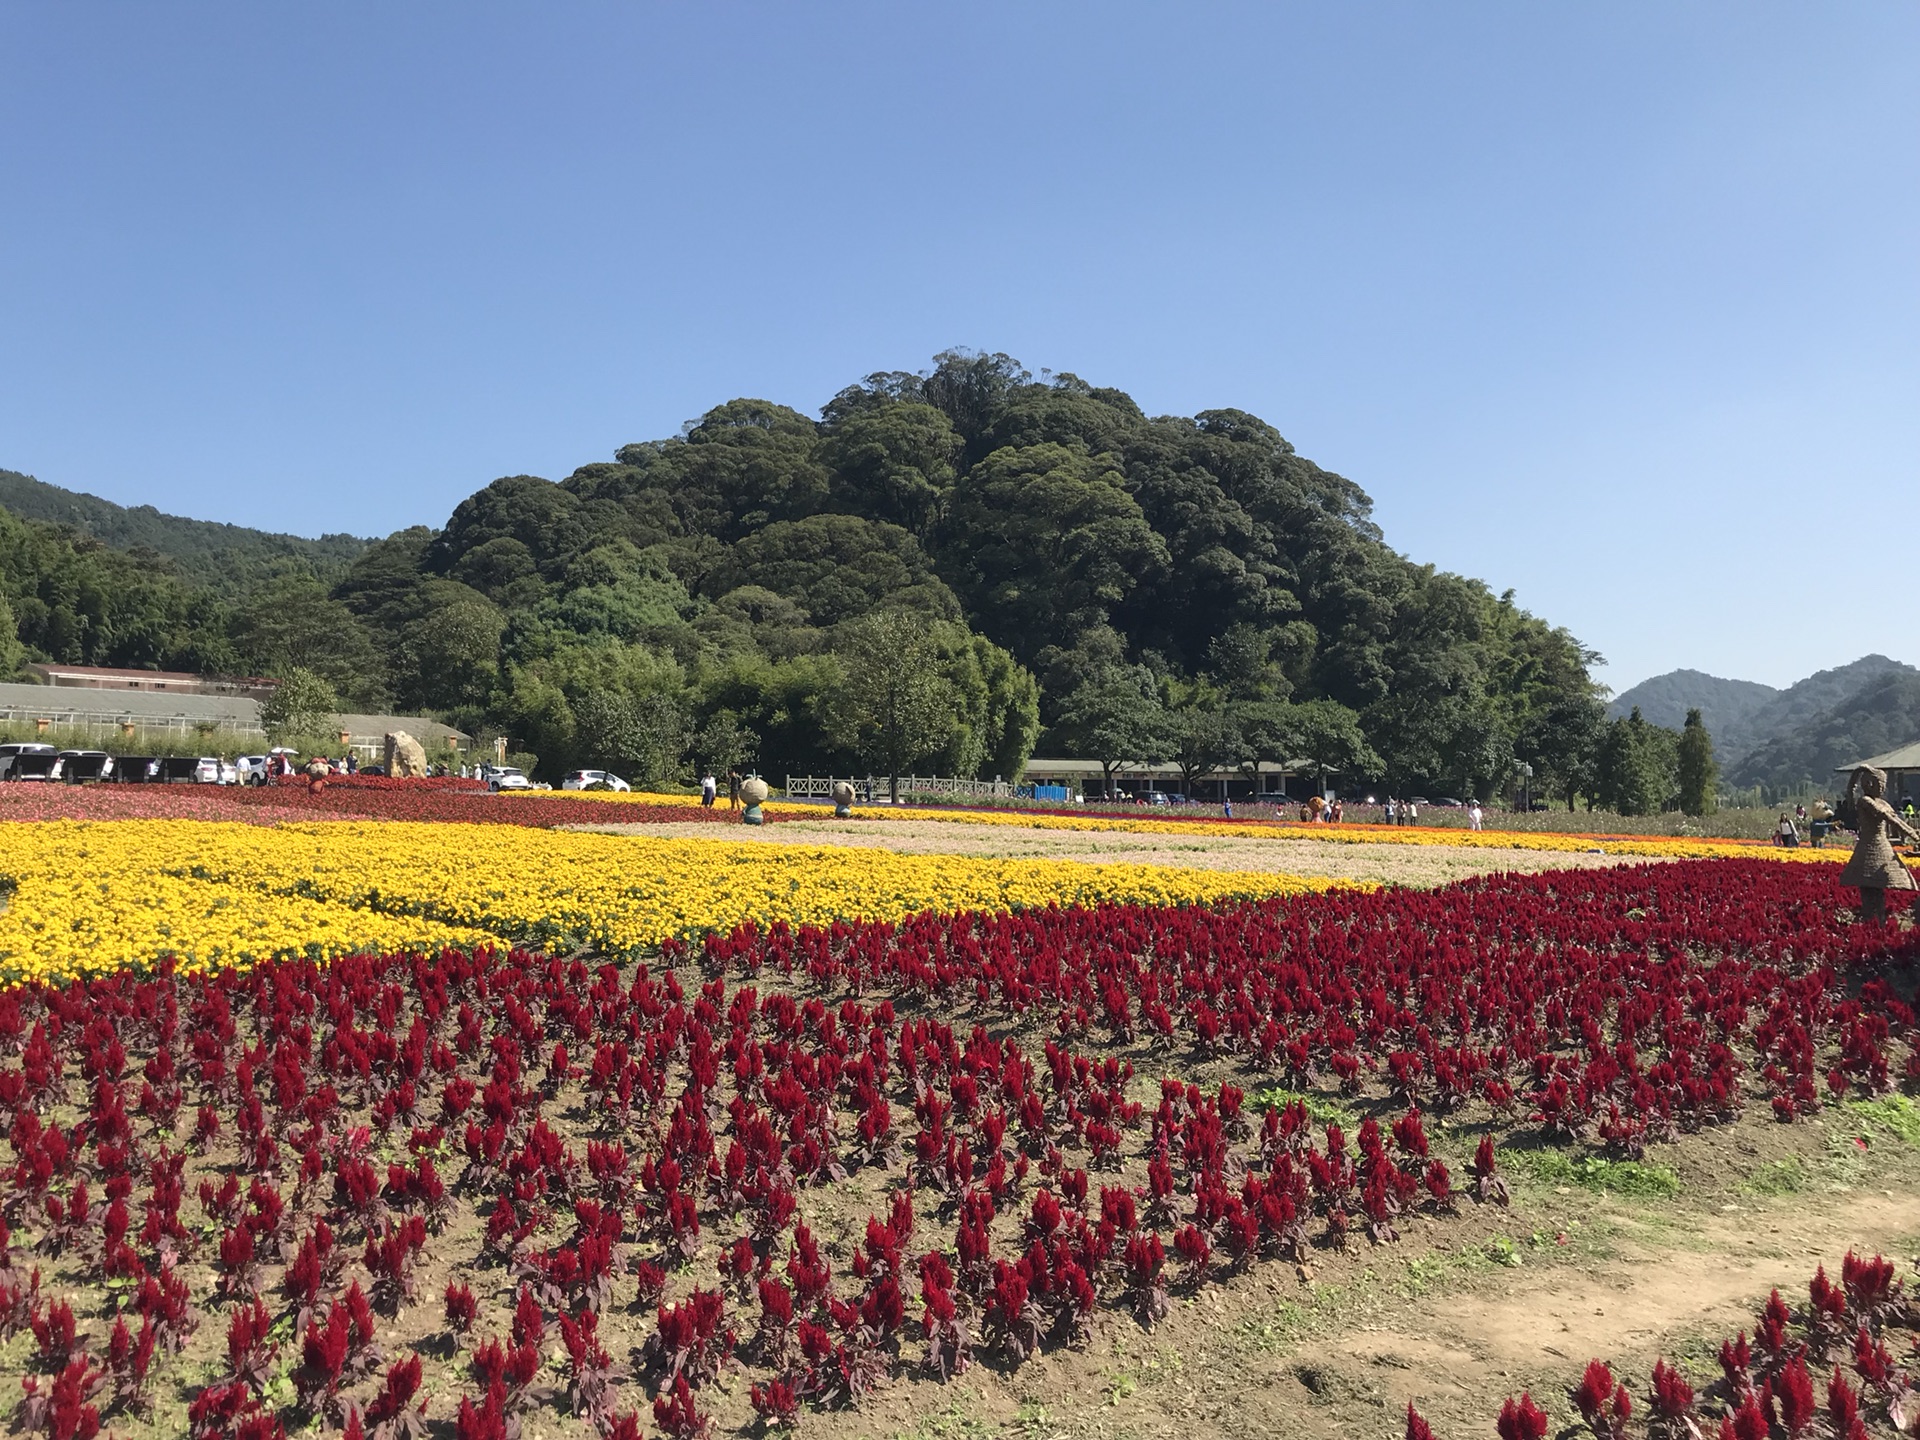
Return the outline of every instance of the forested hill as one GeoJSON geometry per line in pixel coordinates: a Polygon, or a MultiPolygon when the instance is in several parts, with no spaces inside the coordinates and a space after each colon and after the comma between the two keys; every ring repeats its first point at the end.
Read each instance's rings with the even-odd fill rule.
{"type": "Polygon", "coordinates": [[[1736,788],[1757,786],[1770,795],[1793,794],[1807,787],[1831,787],[1834,768],[1920,739],[1920,670],[1876,653],[1808,676],[1783,690],[1751,682],[1727,680],[1690,670],[1675,671],[1647,680],[1618,696],[1609,708],[1617,716],[1636,708],[1652,723],[1676,728],[1688,709],[1698,708],[1713,739],[1724,777],[1736,788]]]}
{"type": "Polygon", "coordinates": [[[632,443],[556,482],[522,475],[495,481],[460,504],[442,528],[406,530],[369,547],[330,591],[288,579],[231,616],[225,636],[247,665],[314,668],[360,702],[434,708],[475,731],[501,730],[551,764],[597,756],[644,769],[649,736],[734,736],[771,770],[878,763],[875,710],[861,698],[874,673],[934,673],[939,691],[909,763],[944,773],[1012,774],[1047,726],[1049,751],[1139,759],[1151,751],[1201,767],[1223,760],[1311,756],[1353,776],[1463,790],[1504,780],[1519,757],[1550,783],[1589,758],[1601,712],[1578,641],[1481,584],[1408,560],[1385,543],[1360,486],[1301,457],[1271,424],[1238,409],[1150,419],[1126,394],[1064,374],[1038,382],[1006,355],[947,352],[923,373],[878,373],[834,396],[817,420],[766,399],[725,402],[673,437],[632,443]]]}
{"type": "Polygon", "coordinates": [[[1815,713],[1799,717],[1745,754],[1730,768],[1729,779],[1736,786],[1759,786],[1770,793],[1788,793],[1807,786],[1831,790],[1837,783],[1835,769],[1902,747],[1920,738],[1920,671],[1888,661],[1885,667],[1872,667],[1865,682],[1815,713]]]}
{"type": "Polygon", "coordinates": [[[1691,669],[1681,669],[1650,678],[1615,696],[1608,706],[1609,717],[1623,718],[1637,708],[1647,722],[1677,730],[1682,726],[1689,710],[1698,709],[1720,756],[1726,760],[1745,753],[1762,737],[1758,720],[1770,704],[1780,698],[1782,691],[1758,682],[1722,678],[1691,669]]]}
{"type": "Polygon", "coordinates": [[[332,583],[371,542],[348,535],[328,535],[317,540],[165,514],[148,505],[125,507],[89,494],[62,489],[21,473],[0,469],[0,505],[22,518],[65,526],[123,550],[155,553],[172,561],[181,574],[218,593],[237,594],[290,567],[304,568],[332,583]]]}

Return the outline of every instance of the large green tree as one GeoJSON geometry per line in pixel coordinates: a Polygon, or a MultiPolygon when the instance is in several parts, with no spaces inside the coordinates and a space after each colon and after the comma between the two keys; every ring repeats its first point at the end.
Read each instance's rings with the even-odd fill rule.
{"type": "Polygon", "coordinates": [[[889,775],[889,797],[897,803],[899,776],[917,761],[935,753],[949,741],[955,724],[956,697],[953,684],[942,672],[940,648],[931,623],[920,616],[900,609],[872,613],[846,626],[835,647],[844,669],[833,712],[844,746],[889,775]]]}
{"type": "Polygon", "coordinates": [[[1717,801],[1716,784],[1718,772],[1711,737],[1704,724],[1700,709],[1688,709],[1676,751],[1676,762],[1679,808],[1689,816],[1700,817],[1714,813],[1717,801]]]}
{"type": "Polygon", "coordinates": [[[1225,705],[1217,692],[1204,691],[1164,712],[1164,754],[1180,770],[1183,793],[1193,799],[1200,779],[1221,769],[1240,765],[1246,749],[1233,711],[1225,705]]]}
{"type": "Polygon", "coordinates": [[[1292,727],[1300,756],[1313,766],[1322,792],[1327,788],[1329,774],[1339,774],[1347,784],[1381,772],[1382,759],[1372,748],[1355,712],[1333,700],[1312,700],[1293,705],[1287,721],[1292,727]]]}
{"type": "Polygon", "coordinates": [[[922,402],[881,400],[857,410],[827,427],[819,454],[830,475],[830,503],[846,513],[898,525],[923,538],[930,534],[954,482],[962,443],[942,411],[922,402]]]}
{"type": "Polygon", "coordinates": [[[1596,752],[1594,800],[1603,808],[1628,816],[1654,814],[1674,807],[1677,801],[1677,733],[1645,722],[1637,705],[1627,717],[1614,719],[1606,724],[1596,752]]]}
{"type": "Polygon", "coordinates": [[[1164,757],[1169,736],[1166,715],[1150,672],[1141,667],[1110,666],[1087,677],[1063,701],[1058,722],[1048,733],[1069,755],[1097,761],[1102,769],[1102,795],[1113,797],[1115,775],[1131,766],[1155,763],[1164,757]]]}
{"type": "Polygon", "coordinates": [[[24,661],[25,649],[18,640],[17,625],[13,611],[5,595],[0,593],[0,680],[10,680],[19,670],[24,661]]]}
{"type": "Polygon", "coordinates": [[[956,486],[947,524],[947,575],[975,617],[989,618],[1016,655],[1029,659],[1054,635],[1071,635],[1101,623],[1143,577],[1164,568],[1167,553],[1115,469],[1074,447],[1047,444],[993,452],[956,486]]]}
{"type": "Polygon", "coordinates": [[[657,692],[634,695],[615,690],[593,690],[573,702],[574,736],[573,754],[580,767],[612,770],[639,788],[646,788],[672,777],[681,765],[690,738],[685,713],[672,696],[657,692]]]}
{"type": "Polygon", "coordinates": [[[329,681],[313,672],[296,666],[286,671],[280,682],[261,704],[261,722],[269,743],[304,748],[332,749],[337,743],[339,699],[329,681]]]}
{"type": "Polygon", "coordinates": [[[1516,747],[1517,758],[1534,768],[1534,785],[1542,794],[1562,796],[1569,810],[1575,810],[1578,794],[1592,794],[1597,781],[1596,763],[1605,725],[1604,704],[1589,685],[1570,686],[1528,713],[1522,726],[1516,747]]]}

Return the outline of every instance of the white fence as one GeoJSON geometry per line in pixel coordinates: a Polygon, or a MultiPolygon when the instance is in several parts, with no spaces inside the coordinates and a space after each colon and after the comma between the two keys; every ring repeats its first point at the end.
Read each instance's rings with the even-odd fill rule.
{"type": "MultiPolygon", "coordinates": [[[[1017,788],[1009,782],[958,778],[901,775],[899,779],[900,795],[930,795],[960,798],[1015,798],[1017,788]]],[[[785,792],[789,799],[830,799],[833,785],[844,779],[853,785],[857,795],[863,799],[870,794],[875,801],[885,799],[890,793],[891,780],[886,776],[844,777],[789,776],[785,783],[785,792]]]]}
{"type": "Polygon", "coordinates": [[[31,726],[58,731],[82,731],[99,736],[127,736],[130,724],[132,736],[145,737],[151,735],[182,737],[203,734],[257,741],[265,735],[259,726],[236,725],[212,718],[189,715],[129,715],[126,711],[109,708],[93,709],[60,705],[31,707],[0,705],[0,724],[16,730],[31,726]]]}

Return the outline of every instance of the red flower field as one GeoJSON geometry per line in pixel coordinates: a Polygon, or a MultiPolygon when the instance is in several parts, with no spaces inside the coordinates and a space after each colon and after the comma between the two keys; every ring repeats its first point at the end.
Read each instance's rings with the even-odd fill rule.
{"type": "Polygon", "coordinates": [[[607,803],[554,792],[496,796],[472,781],[359,776],[330,779],[316,792],[302,777],[259,788],[188,785],[90,785],[0,784],[0,821],[166,819],[191,819],[273,824],[291,821],[372,819],[509,824],[538,827],[609,822],[739,821],[723,809],[704,809],[694,802],[622,803],[615,812],[607,803]]]}
{"type": "MultiPolygon", "coordinates": [[[[1395,1242],[1407,1221],[1507,1203],[1502,1146],[1566,1145],[1629,1159],[1757,1105],[1784,1123],[1916,1075],[1915,1015],[1902,1000],[1914,932],[1836,925],[1839,892],[1826,868],[1718,861],[1488,879],[1433,892],[1340,893],[1208,909],[1112,907],[739,932],[666,948],[652,968],[510,952],[362,957],[200,978],[125,973],[57,990],[25,986],[0,997],[0,1109],[11,1147],[0,1252],[0,1341],[32,1336],[20,1422],[62,1439],[130,1423],[261,1440],[313,1420],[364,1437],[426,1434],[425,1396],[458,1440],[505,1440],[540,1412],[569,1412],[607,1436],[698,1436],[718,1424],[803,1425],[908,1371],[942,1377],[1085,1343],[1103,1325],[1159,1325],[1173,1299],[1272,1260],[1395,1242]]],[[[1687,1435],[1689,1422],[1746,1440],[1881,1428],[1913,1407],[1902,1367],[1912,1318],[1889,1266],[1853,1258],[1837,1286],[1817,1274],[1805,1306],[1779,1300],[1727,1351],[1712,1395],[1663,1368],[1643,1405],[1598,1361],[1572,1398],[1595,1435],[1687,1435]]],[[[1547,1421],[1527,1395],[1498,1417],[1499,1434],[1541,1439],[1547,1421]]]]}

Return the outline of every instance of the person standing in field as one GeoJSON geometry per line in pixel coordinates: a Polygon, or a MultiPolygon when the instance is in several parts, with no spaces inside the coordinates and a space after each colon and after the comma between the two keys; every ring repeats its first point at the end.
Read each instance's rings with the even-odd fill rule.
{"type": "Polygon", "coordinates": [[[740,807],[742,777],[737,769],[730,769],[729,773],[730,803],[730,811],[737,811],[740,807]]]}
{"type": "Polygon", "coordinates": [[[1405,822],[1409,825],[1418,825],[1418,806],[1410,800],[1405,807],[1405,822]]]}
{"type": "Polygon", "coordinates": [[[1384,823],[1390,826],[1397,824],[1397,808],[1395,800],[1389,796],[1383,807],[1384,823]]]}
{"type": "Polygon", "coordinates": [[[1470,802],[1468,814],[1470,830],[1478,832],[1482,829],[1483,821],[1483,812],[1477,800],[1470,802]]]}
{"type": "Polygon", "coordinates": [[[701,805],[705,808],[713,808],[717,797],[717,781],[712,774],[708,773],[701,779],[701,805]]]}

